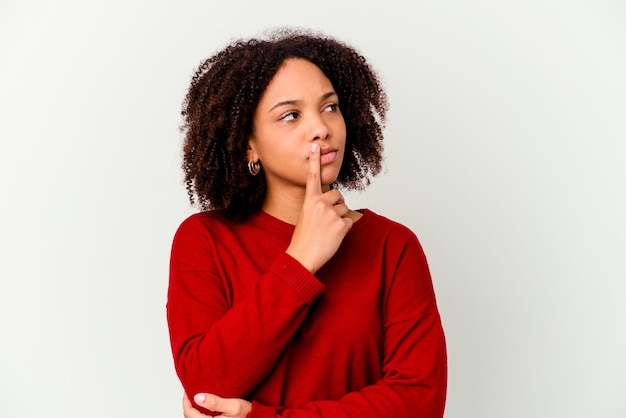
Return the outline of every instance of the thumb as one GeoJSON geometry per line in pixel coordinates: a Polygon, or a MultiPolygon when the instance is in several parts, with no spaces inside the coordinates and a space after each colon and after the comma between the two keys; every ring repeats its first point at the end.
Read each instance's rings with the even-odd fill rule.
{"type": "Polygon", "coordinates": [[[306,196],[322,195],[320,169],[320,148],[318,143],[312,143],[309,155],[309,160],[308,173],[306,185],[306,196]]]}
{"type": "Polygon", "coordinates": [[[216,395],[210,394],[201,393],[194,396],[194,400],[198,405],[203,407],[211,411],[216,412],[227,415],[238,414],[239,405],[236,399],[232,398],[222,398],[216,395]]]}
{"type": "Polygon", "coordinates": [[[222,399],[214,395],[209,394],[199,393],[194,396],[194,402],[198,405],[212,411],[216,411],[223,412],[219,409],[220,405],[220,400],[222,399]]]}

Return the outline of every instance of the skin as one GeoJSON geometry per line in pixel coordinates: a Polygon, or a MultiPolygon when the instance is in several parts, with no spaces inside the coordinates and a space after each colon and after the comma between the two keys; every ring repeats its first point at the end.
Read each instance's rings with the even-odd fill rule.
{"type": "Polygon", "coordinates": [[[296,226],[291,243],[286,252],[297,260],[313,274],[334,255],[352,224],[361,215],[348,209],[340,192],[336,190],[330,190],[330,185],[338,176],[345,150],[346,132],[345,122],[339,108],[339,100],[330,81],[318,67],[304,59],[288,59],[281,66],[262,96],[253,118],[254,131],[249,140],[248,158],[253,161],[261,161],[267,184],[267,194],[262,209],[269,214],[296,226]]]}
{"type": "MultiPolygon", "coordinates": [[[[304,59],[288,59],[283,63],[263,94],[253,117],[254,130],[249,139],[248,159],[254,161],[261,161],[263,174],[267,182],[267,195],[262,207],[265,212],[279,219],[295,225],[294,233],[286,252],[314,274],[333,256],[353,224],[361,215],[347,207],[339,190],[331,190],[330,185],[338,176],[344,154],[346,138],[346,126],[339,108],[338,98],[330,81],[318,67],[304,59]]],[[[196,394],[193,399],[197,404],[213,411],[221,413],[220,417],[243,418],[251,411],[251,403],[243,399],[219,397],[213,394],[196,394]]],[[[200,418],[206,416],[194,408],[186,395],[183,400],[184,417],[189,418],[200,418]]]]}
{"type": "Polygon", "coordinates": [[[248,158],[253,161],[261,161],[267,185],[267,193],[263,206],[263,210],[293,224],[297,222],[297,215],[302,204],[307,176],[310,147],[313,142],[318,142],[323,152],[334,150],[336,154],[329,154],[325,159],[335,155],[334,161],[325,163],[321,169],[321,180],[323,192],[329,191],[329,186],[337,177],[342,163],[346,137],[345,123],[339,107],[338,98],[331,83],[317,66],[303,59],[288,59],[281,66],[264,92],[253,116],[253,132],[249,139],[248,158]]]}
{"type": "MultiPolygon", "coordinates": [[[[209,410],[218,412],[222,415],[218,415],[217,418],[245,418],[251,410],[251,403],[242,399],[232,398],[221,398],[217,396],[208,394],[198,394],[194,396],[194,401],[199,405],[209,410]]],[[[209,415],[204,414],[194,408],[188,397],[184,394],[183,401],[183,410],[185,418],[200,418],[209,417],[209,415]]]]}

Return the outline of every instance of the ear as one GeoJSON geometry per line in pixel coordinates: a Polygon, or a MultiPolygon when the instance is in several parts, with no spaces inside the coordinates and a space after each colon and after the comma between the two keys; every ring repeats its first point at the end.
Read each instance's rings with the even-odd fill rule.
{"type": "Polygon", "coordinates": [[[255,145],[254,136],[250,136],[247,147],[247,159],[250,161],[256,162],[259,160],[259,156],[255,148],[255,145]]]}

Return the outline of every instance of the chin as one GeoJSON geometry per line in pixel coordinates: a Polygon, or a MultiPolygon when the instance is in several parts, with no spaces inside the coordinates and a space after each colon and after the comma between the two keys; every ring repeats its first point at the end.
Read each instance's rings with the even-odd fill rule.
{"type": "Polygon", "coordinates": [[[321,182],[322,186],[328,186],[336,182],[338,175],[330,176],[324,175],[322,174],[321,178],[321,182]]]}
{"type": "Polygon", "coordinates": [[[337,180],[339,174],[340,166],[329,165],[322,168],[320,175],[322,184],[325,185],[329,185],[337,180]]]}

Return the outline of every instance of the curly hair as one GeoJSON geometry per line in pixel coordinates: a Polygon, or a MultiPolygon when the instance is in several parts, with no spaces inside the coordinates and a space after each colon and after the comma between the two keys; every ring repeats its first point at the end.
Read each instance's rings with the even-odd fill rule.
{"type": "Polygon", "coordinates": [[[381,172],[383,130],[388,105],[387,98],[378,76],[364,58],[353,48],[333,38],[304,30],[280,29],[269,33],[265,39],[237,40],[201,63],[192,80],[183,104],[181,129],[184,134],[183,163],[187,191],[192,204],[198,203],[202,210],[220,210],[227,219],[242,221],[260,210],[266,194],[265,176],[251,176],[247,169],[248,140],[253,130],[253,115],[264,91],[284,61],[290,58],[303,58],[318,66],[331,82],[340,100],[347,133],[345,156],[335,185],[346,190],[360,190],[370,184],[371,178],[381,172]]]}

